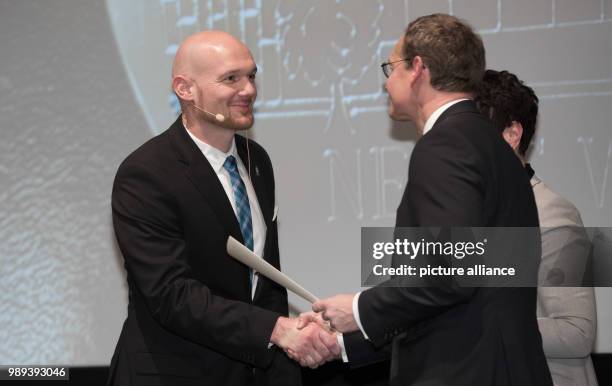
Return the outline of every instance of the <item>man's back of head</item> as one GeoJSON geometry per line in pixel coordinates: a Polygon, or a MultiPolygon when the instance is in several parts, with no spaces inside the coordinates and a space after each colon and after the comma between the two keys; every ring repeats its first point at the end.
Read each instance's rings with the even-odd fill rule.
{"type": "Polygon", "coordinates": [[[475,98],[479,110],[490,118],[500,133],[518,123],[521,127],[520,141],[516,150],[522,156],[526,154],[536,128],[539,101],[533,89],[527,86],[515,75],[507,71],[487,70],[475,98]]]}
{"type": "Polygon", "coordinates": [[[471,93],[475,91],[483,76],[485,69],[485,49],[481,39],[467,23],[453,16],[445,14],[433,14],[417,18],[409,24],[404,35],[403,56],[409,64],[415,56],[420,56],[424,64],[430,71],[431,86],[438,91],[471,93]]]}

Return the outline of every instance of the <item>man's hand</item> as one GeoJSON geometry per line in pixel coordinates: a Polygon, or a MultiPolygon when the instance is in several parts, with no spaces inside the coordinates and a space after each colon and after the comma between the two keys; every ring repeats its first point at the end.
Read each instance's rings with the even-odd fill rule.
{"type": "Polygon", "coordinates": [[[283,317],[279,317],[275,326],[270,341],[284,350],[288,356],[300,363],[300,365],[315,368],[328,361],[339,358],[341,350],[338,345],[336,336],[322,328],[316,323],[310,323],[301,329],[297,328],[298,324],[298,320],[283,317]]]}
{"type": "Polygon", "coordinates": [[[312,311],[307,311],[309,312],[304,312],[299,315],[298,320],[297,328],[300,330],[307,326],[310,323],[315,323],[327,331],[331,333],[335,332],[331,327],[329,322],[324,320],[321,313],[317,313],[312,311]]]}
{"type": "Polygon", "coordinates": [[[322,313],[322,318],[330,323],[330,327],[335,330],[342,333],[346,333],[358,330],[359,328],[354,315],[353,314],[352,304],[355,294],[342,294],[315,302],[312,307],[313,311],[322,313]]]}

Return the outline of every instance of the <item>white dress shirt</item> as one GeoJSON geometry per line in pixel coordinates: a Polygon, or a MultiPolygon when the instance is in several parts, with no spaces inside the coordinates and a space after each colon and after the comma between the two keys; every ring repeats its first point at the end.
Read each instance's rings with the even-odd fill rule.
{"type": "MultiPolygon", "coordinates": [[[[238,155],[234,139],[233,138],[230,150],[226,153],[208,144],[196,137],[186,128],[187,132],[206,158],[212,167],[221,183],[230,202],[234,212],[237,218],[236,203],[229,173],[223,166],[226,159],[229,155],[233,155],[236,159],[239,173],[245,185],[249,201],[252,221],[254,253],[259,256],[263,256],[267,229],[257,198],[256,194],[248,174],[247,169],[238,155]]],[[[253,297],[256,289],[258,278],[256,273],[253,278],[253,284],[251,290],[251,297],[253,297]]]]}

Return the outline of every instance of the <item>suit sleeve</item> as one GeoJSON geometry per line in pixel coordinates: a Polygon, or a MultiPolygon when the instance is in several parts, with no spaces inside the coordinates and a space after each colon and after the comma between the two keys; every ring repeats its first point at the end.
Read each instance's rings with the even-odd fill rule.
{"type": "Polygon", "coordinates": [[[151,167],[134,163],[124,163],[119,170],[114,184],[112,198],[113,223],[118,243],[124,257],[131,289],[135,289],[144,300],[152,317],[167,330],[186,339],[217,351],[231,358],[259,367],[266,367],[272,359],[273,352],[267,348],[270,336],[279,314],[245,303],[213,295],[206,285],[195,279],[187,259],[188,254],[175,195],[161,172],[151,167]]]}
{"type": "MultiPolygon", "coordinates": [[[[541,333],[544,351],[547,358],[584,358],[591,353],[595,339],[596,325],[596,312],[594,292],[593,287],[547,287],[543,286],[538,288],[538,304],[546,317],[538,317],[538,325],[541,333]]],[[[540,272],[540,282],[549,285],[568,283],[577,285],[581,283],[589,256],[591,245],[582,225],[578,212],[571,204],[562,202],[557,205],[551,205],[552,210],[562,214],[563,218],[573,219],[574,226],[566,226],[544,227],[542,231],[542,262],[540,272]]]]}
{"type": "Polygon", "coordinates": [[[390,360],[391,356],[391,348],[390,344],[378,349],[368,340],[366,340],[361,331],[354,332],[343,334],[344,345],[348,359],[348,363],[351,369],[355,369],[361,367],[370,365],[384,361],[390,360]]]}
{"type": "MultiPolygon", "coordinates": [[[[398,210],[396,226],[401,227],[436,226],[446,227],[457,226],[480,226],[484,225],[483,214],[483,192],[486,169],[471,145],[451,128],[446,135],[439,135],[422,138],[423,143],[417,144],[411,158],[408,184],[398,210]]],[[[359,298],[359,312],[363,326],[374,346],[382,347],[391,342],[394,337],[406,331],[420,322],[433,317],[459,304],[468,302],[475,292],[474,288],[462,287],[452,280],[445,280],[430,287],[412,287],[402,286],[402,277],[395,277],[391,283],[364,291],[359,298]]],[[[426,256],[419,256],[416,258],[429,258],[426,256]]]]}
{"type": "Polygon", "coordinates": [[[546,309],[547,317],[539,317],[537,322],[541,333],[544,352],[547,358],[584,358],[591,353],[595,339],[596,325],[596,316],[594,292],[593,287],[540,287],[538,291],[538,300],[542,307],[546,309]]]}

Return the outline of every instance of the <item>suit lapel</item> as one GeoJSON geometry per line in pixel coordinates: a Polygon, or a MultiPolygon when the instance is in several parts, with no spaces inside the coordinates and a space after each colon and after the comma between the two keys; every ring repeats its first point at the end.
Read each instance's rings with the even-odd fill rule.
{"type": "MultiPolygon", "coordinates": [[[[225,192],[213,168],[197,146],[189,136],[182,124],[180,116],[172,126],[169,133],[179,158],[179,162],[186,164],[186,176],[203,196],[215,213],[218,219],[233,237],[244,244],[244,240],[237,219],[225,192]]],[[[272,209],[269,204],[266,186],[266,177],[263,172],[262,166],[257,162],[257,158],[251,154],[251,179],[264,220],[268,229],[271,225],[272,209]]],[[[244,165],[248,168],[249,158],[247,153],[245,140],[241,136],[236,136],[236,143],[238,154],[244,165]]],[[[258,282],[254,298],[260,294],[262,286],[258,282]]],[[[264,252],[267,248],[268,240],[266,239],[264,252]]]]}
{"type": "Polygon", "coordinates": [[[243,237],[236,217],[223,187],[211,165],[189,136],[182,124],[180,115],[176,122],[172,125],[170,133],[173,144],[179,155],[179,161],[187,164],[186,176],[195,186],[207,201],[219,220],[232,236],[242,243],[244,243],[243,237]]]}

